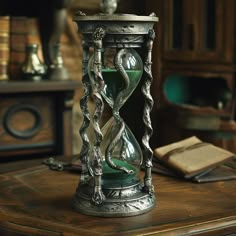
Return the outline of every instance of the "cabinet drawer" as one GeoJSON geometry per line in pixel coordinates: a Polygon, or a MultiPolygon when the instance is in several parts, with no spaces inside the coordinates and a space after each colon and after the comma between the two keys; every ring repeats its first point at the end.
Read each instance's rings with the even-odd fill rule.
{"type": "Polygon", "coordinates": [[[32,95],[28,94],[23,96],[19,95],[6,96],[1,96],[0,101],[0,156],[9,156],[17,154],[28,154],[48,152],[54,150],[56,142],[55,137],[55,106],[53,97],[50,95],[38,94],[40,95],[32,95]]]}

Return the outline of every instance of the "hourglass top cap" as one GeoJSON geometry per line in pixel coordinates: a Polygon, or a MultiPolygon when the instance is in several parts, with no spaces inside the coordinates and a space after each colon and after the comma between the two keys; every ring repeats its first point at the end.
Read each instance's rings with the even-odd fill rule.
{"type": "Polygon", "coordinates": [[[103,46],[106,47],[120,48],[129,47],[142,47],[145,40],[145,35],[148,35],[151,29],[153,29],[154,23],[158,21],[158,17],[156,17],[154,13],[147,16],[143,16],[124,14],[115,14],[111,15],[105,14],[100,14],[91,16],[87,16],[80,12],[73,18],[78,27],[77,29],[79,33],[82,33],[84,41],[89,45],[93,46],[94,42],[94,36],[98,36],[102,37],[103,46]],[[97,32],[102,32],[102,34],[97,34],[97,32]]]}
{"type": "Polygon", "coordinates": [[[127,21],[146,22],[158,22],[159,19],[158,18],[155,14],[156,13],[152,13],[148,16],[143,16],[131,14],[113,14],[111,15],[102,13],[94,15],[87,15],[80,11],[77,11],[75,15],[73,20],[76,21],[127,21]]]}

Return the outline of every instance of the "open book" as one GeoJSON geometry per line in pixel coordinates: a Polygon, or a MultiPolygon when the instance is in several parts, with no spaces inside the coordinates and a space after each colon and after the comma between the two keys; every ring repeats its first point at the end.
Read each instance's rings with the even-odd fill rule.
{"type": "Polygon", "coordinates": [[[215,180],[219,179],[221,174],[223,175],[227,174],[236,178],[236,169],[232,170],[228,170],[226,166],[222,167],[227,161],[232,160],[235,154],[222,148],[216,146],[212,144],[203,142],[199,139],[194,136],[184,140],[161,147],[154,150],[154,159],[153,157],[154,168],[157,172],[164,173],[175,176],[179,176],[183,177],[187,179],[192,179],[199,182],[204,178],[210,177],[215,180]],[[216,173],[218,177],[217,178],[213,178],[213,173],[216,173]]]}

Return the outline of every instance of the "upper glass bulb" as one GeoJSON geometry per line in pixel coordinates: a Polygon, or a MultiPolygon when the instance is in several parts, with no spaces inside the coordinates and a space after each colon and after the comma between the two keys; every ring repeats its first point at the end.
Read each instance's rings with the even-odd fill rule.
{"type": "MultiPolygon", "coordinates": [[[[123,53],[117,62],[116,55],[117,57],[117,51],[111,49],[104,52],[103,55],[102,76],[105,84],[102,93],[103,97],[110,106],[113,109],[114,102],[117,98],[118,94],[123,90],[126,89],[125,97],[123,95],[123,105],[129,97],[137,86],[142,76],[143,70],[143,65],[142,60],[138,53],[133,49],[123,49],[125,53],[123,53]],[[124,77],[128,76],[129,83],[127,87],[124,77]]],[[[92,56],[89,62],[89,68],[88,68],[90,79],[92,78],[92,84],[94,80],[93,65],[94,57],[92,56]]]]}
{"type": "Polygon", "coordinates": [[[125,49],[125,54],[122,55],[119,62],[117,63],[114,54],[113,60],[113,64],[106,63],[106,57],[104,61],[105,63],[102,73],[105,84],[102,94],[107,103],[113,108],[114,102],[119,94],[122,90],[126,89],[126,94],[123,98],[123,105],[129,97],[137,86],[141,78],[143,71],[143,65],[142,60],[138,53],[133,49],[125,49]],[[124,76],[129,76],[129,84],[127,88],[125,83],[124,76]],[[117,66],[119,68],[123,68],[125,72],[121,71],[123,69],[117,70],[117,66]]]}

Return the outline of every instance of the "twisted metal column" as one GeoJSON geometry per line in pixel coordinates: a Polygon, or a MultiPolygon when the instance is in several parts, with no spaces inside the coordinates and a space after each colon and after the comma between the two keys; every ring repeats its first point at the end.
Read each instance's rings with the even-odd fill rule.
{"type": "Polygon", "coordinates": [[[144,65],[144,70],[145,74],[144,79],[144,84],[142,88],[142,92],[144,96],[144,107],[143,120],[145,127],[145,131],[142,140],[144,152],[145,170],[144,182],[144,186],[143,190],[150,193],[154,192],[154,187],[152,184],[151,170],[152,164],[152,160],[153,152],[149,145],[150,138],[152,134],[153,131],[151,123],[150,113],[152,109],[153,105],[153,100],[150,91],[151,84],[153,79],[151,70],[152,60],[152,55],[153,41],[155,37],[155,33],[153,29],[152,29],[150,30],[149,31],[148,38],[146,44],[147,50],[147,54],[144,65]]]}
{"type": "Polygon", "coordinates": [[[85,183],[89,176],[89,147],[90,149],[88,134],[87,136],[86,130],[88,129],[90,122],[90,116],[88,108],[88,100],[92,90],[91,85],[88,74],[88,69],[89,51],[89,47],[83,40],[82,44],[83,48],[83,60],[82,67],[83,65],[82,72],[83,74],[82,81],[84,89],[84,94],[81,99],[80,102],[80,107],[83,114],[83,121],[82,125],[80,129],[80,134],[82,141],[82,145],[79,157],[81,161],[82,167],[82,171],[81,176],[80,183],[85,183]]]}
{"type": "Polygon", "coordinates": [[[94,77],[94,81],[91,82],[94,84],[93,89],[93,94],[95,105],[95,109],[93,117],[93,126],[96,138],[93,149],[93,161],[94,183],[94,191],[92,199],[93,202],[98,205],[102,203],[106,199],[102,191],[101,185],[102,167],[102,155],[100,147],[103,137],[99,124],[100,119],[104,108],[104,104],[101,96],[101,92],[104,86],[104,83],[102,75],[102,40],[105,35],[105,31],[102,27],[98,27],[93,34],[94,50],[94,59],[93,63],[94,77]]]}

